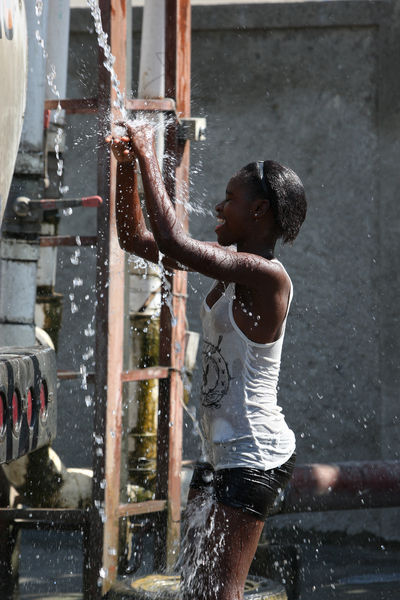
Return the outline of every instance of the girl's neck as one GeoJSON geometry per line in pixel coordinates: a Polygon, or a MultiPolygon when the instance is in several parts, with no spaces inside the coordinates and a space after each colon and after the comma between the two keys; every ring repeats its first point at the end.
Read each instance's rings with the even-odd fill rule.
{"type": "Polygon", "coordinates": [[[258,255],[270,260],[270,259],[274,258],[275,245],[275,241],[271,241],[267,242],[265,240],[261,241],[254,240],[250,241],[242,242],[237,244],[237,252],[243,252],[250,253],[258,255]]]}

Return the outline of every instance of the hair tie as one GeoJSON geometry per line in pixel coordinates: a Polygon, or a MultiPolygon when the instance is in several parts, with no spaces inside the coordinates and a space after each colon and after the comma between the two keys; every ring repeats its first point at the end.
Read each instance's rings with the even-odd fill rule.
{"type": "Polygon", "coordinates": [[[271,199],[272,194],[272,190],[270,187],[269,183],[265,177],[264,176],[264,161],[257,161],[256,163],[258,175],[264,192],[269,199],[271,199]]]}

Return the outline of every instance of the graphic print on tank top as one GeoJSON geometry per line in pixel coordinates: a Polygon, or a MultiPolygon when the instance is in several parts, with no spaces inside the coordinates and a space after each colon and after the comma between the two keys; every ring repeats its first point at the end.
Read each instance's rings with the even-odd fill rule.
{"type": "Polygon", "coordinates": [[[203,368],[201,392],[201,402],[204,407],[217,409],[220,408],[222,399],[228,393],[230,381],[232,379],[229,373],[227,362],[221,354],[220,347],[223,336],[220,335],[216,346],[206,340],[203,341],[203,368]]]}

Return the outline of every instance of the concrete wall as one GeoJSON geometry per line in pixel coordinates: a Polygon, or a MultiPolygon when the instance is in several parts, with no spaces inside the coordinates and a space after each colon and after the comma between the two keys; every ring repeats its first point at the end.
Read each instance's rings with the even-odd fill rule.
{"type": "MultiPolygon", "coordinates": [[[[193,8],[192,115],[208,117],[207,142],[193,146],[191,199],[195,209],[191,217],[191,233],[201,239],[214,239],[213,207],[224,195],[227,180],[242,166],[252,160],[272,158],[293,168],[303,180],[308,195],[309,209],[307,219],[293,247],[281,247],[278,253],[293,279],[295,295],[288,326],[280,383],[280,400],[288,420],[298,436],[298,462],[349,460],[398,459],[400,446],[398,419],[400,327],[396,303],[400,285],[396,259],[399,255],[398,183],[400,99],[396,60],[399,55],[399,3],[361,0],[201,7],[193,8]]],[[[82,334],[93,315],[94,256],[82,248],[79,268],[70,261],[73,249],[60,250],[57,290],[66,294],[60,360],[63,368],[90,367],[91,358],[84,358],[95,340],[82,334]],[[80,310],[72,314],[69,293],[80,310]],[[79,275],[85,282],[74,288],[73,279],[79,275]]],[[[94,116],[71,116],[68,121],[65,183],[69,185],[71,195],[93,193],[96,184],[94,116]]],[[[86,10],[72,11],[68,97],[94,96],[96,83],[93,79],[97,51],[90,19],[86,10]]],[[[61,418],[75,428],[79,446],[71,447],[68,434],[60,433],[56,445],[69,466],[89,465],[91,408],[85,405],[86,392],[63,383],[61,418]],[[78,409],[85,415],[77,424],[75,418],[78,409]]],[[[390,510],[301,517],[304,525],[370,531],[400,539],[397,510],[390,510]]],[[[62,219],[60,232],[95,233],[94,213],[76,211],[62,219]]],[[[199,330],[198,308],[211,281],[192,274],[189,313],[191,328],[199,330]]],[[[137,81],[137,55],[139,47],[140,9],[133,10],[133,81],[137,81]]],[[[187,423],[185,445],[186,458],[196,458],[198,443],[187,423]]],[[[200,374],[196,374],[192,399],[196,403],[200,374]]]]}

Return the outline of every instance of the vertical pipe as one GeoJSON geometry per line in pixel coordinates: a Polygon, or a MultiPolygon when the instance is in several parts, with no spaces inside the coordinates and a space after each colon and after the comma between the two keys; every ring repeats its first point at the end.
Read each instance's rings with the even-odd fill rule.
{"type": "MultiPolygon", "coordinates": [[[[69,38],[70,12],[70,4],[69,0],[52,0],[48,4],[47,47],[47,53],[46,68],[47,74],[51,75],[54,67],[55,76],[53,82],[62,100],[66,95],[68,58],[69,38]]],[[[54,99],[54,95],[47,84],[45,92],[46,99],[54,99]]]]}
{"type": "MultiPolygon", "coordinates": [[[[164,305],[161,317],[161,325],[163,336],[160,346],[160,358],[163,364],[172,365],[169,383],[160,387],[160,415],[158,440],[160,465],[158,471],[158,493],[160,498],[167,492],[168,510],[166,529],[166,568],[172,568],[178,553],[180,533],[180,487],[182,444],[182,406],[181,401],[184,393],[181,372],[184,366],[186,295],[187,287],[187,273],[183,271],[174,272],[171,284],[173,309],[176,325],[172,327],[170,318],[164,305]]],[[[166,0],[166,76],[165,80],[166,96],[175,97],[178,115],[187,118],[190,114],[190,89],[191,15],[190,0],[166,0]]],[[[165,165],[165,179],[170,197],[174,199],[176,212],[181,223],[187,228],[188,220],[185,205],[188,199],[189,169],[189,143],[180,143],[177,138],[175,126],[168,126],[167,131],[167,139],[168,155],[174,158],[165,165]]]]}
{"type": "MultiPolygon", "coordinates": [[[[143,12],[143,17],[140,59],[139,77],[138,94],[139,98],[163,98],[165,91],[165,7],[164,9],[165,0],[145,0],[143,12]]],[[[163,140],[163,126],[164,116],[161,114],[147,117],[152,120],[156,130],[156,141],[157,155],[161,169],[164,145],[163,140]]]]}
{"type": "MultiPolygon", "coordinates": [[[[46,51],[47,49],[46,69],[48,84],[45,89],[45,99],[66,98],[68,60],[70,15],[69,0],[53,0],[48,7],[47,38],[46,51]]],[[[41,247],[38,266],[37,283],[37,294],[35,318],[36,324],[48,333],[57,348],[59,330],[61,326],[62,308],[62,296],[54,291],[56,275],[57,253],[57,247],[41,247]]],[[[58,154],[64,152],[64,140],[65,110],[51,111],[49,125],[44,131],[45,174],[47,191],[51,198],[60,196],[59,185],[59,180],[54,170],[59,168],[55,163],[56,145],[58,154]],[[52,179],[56,182],[56,186],[51,186],[52,179]]],[[[59,217],[53,213],[44,213],[44,220],[41,225],[41,234],[57,235],[59,217]]]]}
{"type": "MultiPolygon", "coordinates": [[[[96,373],[93,460],[94,479],[93,484],[93,506],[89,544],[93,547],[86,564],[86,592],[91,599],[99,598],[108,591],[117,574],[118,525],[118,514],[120,479],[121,422],[123,350],[124,300],[124,254],[118,244],[115,221],[115,161],[103,139],[110,122],[120,117],[114,105],[116,94],[112,88],[110,75],[103,65],[104,59],[103,50],[99,51],[99,121],[102,125],[99,130],[98,173],[98,191],[105,201],[98,213],[97,281],[96,334],[96,373]],[[88,590],[96,590],[98,584],[96,595],[89,596],[88,590]]],[[[115,58],[114,68],[121,83],[121,92],[125,93],[126,43],[126,0],[100,0],[99,4],[102,17],[103,27],[115,58]]]]}
{"type": "Polygon", "coordinates": [[[28,34],[28,55],[29,63],[27,96],[30,102],[27,102],[21,140],[20,152],[17,163],[17,172],[22,174],[26,172],[40,176],[43,172],[43,125],[44,103],[47,84],[46,79],[46,61],[44,53],[47,43],[47,31],[49,7],[49,3],[44,1],[42,13],[39,18],[34,11],[34,2],[28,2],[26,11],[28,34]],[[39,42],[37,37],[43,41],[44,49],[39,42]]]}
{"type": "MultiPolygon", "coordinates": [[[[143,366],[158,364],[158,337],[159,319],[154,319],[154,314],[159,311],[161,300],[161,280],[158,267],[147,263],[145,270],[149,276],[143,278],[144,270],[141,265],[130,264],[130,302],[129,309],[133,330],[137,332],[138,339],[132,341],[131,367],[138,363],[143,366]],[[152,348],[153,352],[151,357],[143,355],[145,348],[152,348]],[[143,327],[145,314],[145,321],[150,320],[151,325],[143,327]],[[151,303],[147,300],[154,295],[151,303]],[[150,364],[145,365],[144,360],[150,364]]],[[[139,98],[164,98],[165,76],[165,27],[164,0],[145,0],[143,13],[138,92],[139,98]]],[[[129,404],[129,424],[135,428],[130,440],[134,442],[134,448],[129,457],[133,483],[144,485],[146,478],[145,472],[141,476],[140,469],[149,470],[149,481],[154,479],[151,473],[156,453],[156,422],[150,424],[148,414],[157,415],[158,399],[158,381],[154,380],[141,383],[132,387],[136,390],[136,402],[129,404]],[[154,439],[148,435],[147,426],[154,434],[154,439]],[[138,401],[141,405],[136,409],[138,401]]],[[[160,114],[147,115],[147,120],[151,122],[156,132],[156,141],[157,157],[162,170],[164,146],[164,115],[160,114]]]]}

